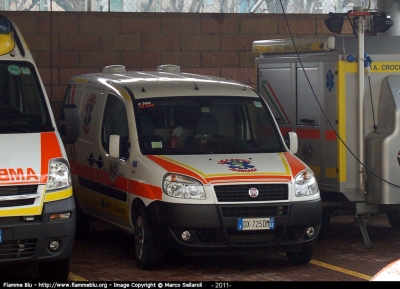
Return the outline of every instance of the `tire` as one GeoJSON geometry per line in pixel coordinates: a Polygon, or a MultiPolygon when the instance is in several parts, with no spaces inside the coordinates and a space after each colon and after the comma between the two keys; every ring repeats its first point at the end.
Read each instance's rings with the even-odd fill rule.
{"type": "Polygon", "coordinates": [[[157,268],[161,266],[161,256],[160,251],[157,246],[154,237],[154,233],[151,228],[151,225],[149,221],[144,207],[142,205],[137,211],[133,221],[134,227],[134,245],[136,262],[139,269],[144,270],[152,270],[157,268]]]}
{"type": "Polygon", "coordinates": [[[41,281],[60,282],[68,282],[70,263],[70,259],[61,259],[63,260],[51,261],[44,263],[40,263],[38,264],[39,268],[39,272],[40,278],[41,281]]]}
{"type": "Polygon", "coordinates": [[[396,229],[400,228],[400,213],[398,212],[389,212],[391,213],[387,213],[387,217],[389,222],[392,227],[392,228],[396,229]]]}
{"type": "Polygon", "coordinates": [[[297,265],[308,264],[312,259],[313,254],[315,245],[310,245],[308,246],[301,247],[300,251],[296,252],[286,252],[286,255],[289,262],[295,265],[297,265]]]}

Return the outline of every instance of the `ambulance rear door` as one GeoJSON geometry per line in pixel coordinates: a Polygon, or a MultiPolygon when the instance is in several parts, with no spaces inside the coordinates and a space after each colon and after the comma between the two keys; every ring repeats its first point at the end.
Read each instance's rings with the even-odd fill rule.
{"type": "Polygon", "coordinates": [[[283,135],[290,131],[296,131],[299,141],[299,148],[297,156],[305,162],[314,172],[320,185],[336,186],[337,158],[336,150],[337,146],[336,136],[320,106],[324,109],[335,128],[337,119],[336,90],[337,86],[336,65],[334,61],[310,61],[323,59],[309,57],[307,61],[300,62],[295,58],[277,57],[257,59],[258,75],[258,90],[266,100],[272,111],[283,135]]]}

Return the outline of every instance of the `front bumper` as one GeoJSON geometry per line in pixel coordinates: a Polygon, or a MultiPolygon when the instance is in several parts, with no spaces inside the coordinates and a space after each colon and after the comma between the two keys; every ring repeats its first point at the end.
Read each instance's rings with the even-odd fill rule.
{"type": "Polygon", "coordinates": [[[24,221],[22,217],[0,217],[0,228],[2,231],[2,239],[0,243],[0,262],[37,261],[58,260],[70,258],[72,254],[75,237],[75,227],[76,219],[74,198],[72,197],[63,200],[44,203],[43,214],[38,216],[34,216],[34,220],[30,221],[24,221]],[[68,220],[54,221],[49,221],[49,215],[56,213],[63,213],[66,212],[71,212],[71,216],[68,220]],[[55,239],[61,241],[61,248],[56,252],[51,252],[49,248],[49,243],[55,239]]]}
{"type": "Polygon", "coordinates": [[[292,251],[297,251],[303,246],[314,244],[317,240],[319,234],[322,214],[321,200],[292,203],[255,204],[215,205],[191,205],[160,202],[153,202],[149,207],[149,216],[159,216],[153,220],[153,226],[158,227],[162,241],[161,245],[173,246],[186,253],[205,252],[229,252],[238,251],[242,253],[255,252],[279,248],[287,252],[292,251]],[[237,218],[265,218],[268,217],[275,217],[275,230],[261,230],[239,231],[237,225],[237,218]],[[181,238],[184,231],[188,231],[191,237],[186,242],[181,238]],[[314,231],[314,235],[310,237],[306,233],[311,226],[314,231]]]}

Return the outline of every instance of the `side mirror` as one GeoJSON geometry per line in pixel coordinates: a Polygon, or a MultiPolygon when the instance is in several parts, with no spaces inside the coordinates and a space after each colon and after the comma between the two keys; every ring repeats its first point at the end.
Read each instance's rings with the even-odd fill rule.
{"type": "Polygon", "coordinates": [[[112,158],[119,158],[120,156],[120,136],[118,135],[110,135],[109,148],[109,156],[112,158]]]}
{"type": "Polygon", "coordinates": [[[64,105],[62,109],[62,114],[61,112],[62,118],[56,122],[59,130],[62,140],[64,144],[73,144],[77,140],[79,136],[80,126],[80,119],[79,112],[77,106],[73,104],[64,105]]]}
{"type": "Polygon", "coordinates": [[[294,154],[296,154],[298,150],[298,138],[296,133],[294,132],[289,132],[285,135],[284,139],[286,146],[290,149],[288,150],[294,154]]]}

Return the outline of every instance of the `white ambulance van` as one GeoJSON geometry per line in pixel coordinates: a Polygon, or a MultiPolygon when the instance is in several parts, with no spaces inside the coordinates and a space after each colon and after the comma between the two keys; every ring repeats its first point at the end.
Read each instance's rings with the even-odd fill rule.
{"type": "MultiPolygon", "coordinates": [[[[297,149],[297,135],[289,132],[286,146],[270,110],[261,96],[249,86],[222,78],[182,73],[179,66],[161,65],[154,71],[128,72],[122,64],[103,67],[102,72],[76,76],[71,79],[65,97],[65,106],[76,106],[80,116],[79,139],[66,148],[71,163],[72,177],[78,209],[87,217],[101,219],[133,235],[135,254],[140,269],[153,269],[161,265],[163,258],[172,252],[188,254],[260,254],[271,249],[286,253],[288,260],[298,264],[307,263],[311,260],[320,229],[321,215],[321,203],[318,185],[312,171],[294,155],[297,149]]],[[[87,229],[87,219],[80,220],[78,215],[77,230],[87,229]]],[[[75,131],[68,130],[65,136],[75,131]]]]}
{"type": "Polygon", "coordinates": [[[13,22],[0,15],[0,263],[7,264],[13,262],[38,262],[41,280],[58,281],[68,281],[69,265],[75,237],[75,205],[72,188],[70,170],[65,150],[54,119],[46,92],[31,54],[20,32],[13,22]]]}

